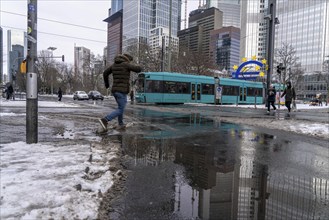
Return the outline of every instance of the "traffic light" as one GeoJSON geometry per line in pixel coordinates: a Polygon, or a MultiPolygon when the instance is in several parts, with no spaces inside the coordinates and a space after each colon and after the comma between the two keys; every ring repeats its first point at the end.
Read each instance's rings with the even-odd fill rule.
{"type": "Polygon", "coordinates": [[[281,74],[282,71],[285,70],[285,67],[281,65],[283,64],[281,62],[280,65],[277,66],[277,73],[281,74]]]}
{"type": "Polygon", "coordinates": [[[26,74],[27,70],[27,64],[26,60],[23,60],[21,64],[20,65],[20,72],[26,74]]]}

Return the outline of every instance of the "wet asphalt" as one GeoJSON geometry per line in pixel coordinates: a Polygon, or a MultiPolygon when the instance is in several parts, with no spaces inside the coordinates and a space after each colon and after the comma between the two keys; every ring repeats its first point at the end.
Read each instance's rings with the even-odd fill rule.
{"type": "MultiPolygon", "coordinates": [[[[260,219],[328,219],[329,185],[329,147],[326,141],[319,139],[296,134],[228,123],[213,120],[211,111],[204,107],[200,113],[189,113],[188,109],[178,112],[174,110],[178,106],[168,106],[172,111],[156,111],[146,106],[128,105],[127,110],[127,118],[135,124],[125,132],[109,133],[105,140],[119,142],[122,148],[122,165],[127,173],[122,194],[111,202],[111,211],[108,215],[112,219],[260,219]]],[[[94,119],[101,116],[111,107],[116,107],[113,102],[89,102],[82,103],[85,107],[77,109],[71,108],[39,108],[39,118],[45,116],[46,120],[39,120],[39,141],[60,141],[59,137],[63,137],[83,143],[94,139],[94,130],[97,126],[89,126],[94,119]]],[[[25,140],[25,117],[18,117],[14,119],[1,118],[1,143],[5,143],[25,140]]],[[[25,108],[10,109],[1,107],[1,112],[13,112],[24,115],[25,108]]],[[[222,109],[222,114],[241,115],[241,112],[230,111],[226,108],[222,109]]],[[[255,110],[245,110],[243,114],[256,118],[255,110]]],[[[323,113],[319,113],[314,119],[321,118],[323,113]]],[[[307,113],[301,115],[307,117],[307,113]]]]}

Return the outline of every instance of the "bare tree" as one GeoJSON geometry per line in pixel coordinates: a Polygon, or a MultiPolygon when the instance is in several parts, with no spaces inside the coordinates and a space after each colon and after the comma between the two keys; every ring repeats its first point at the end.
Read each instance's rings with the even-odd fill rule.
{"type": "MultiPolygon", "coordinates": [[[[328,59],[324,61],[322,65],[322,72],[318,72],[319,78],[319,80],[323,80],[325,82],[327,91],[326,97],[327,99],[325,100],[328,100],[329,94],[329,59],[328,59]]],[[[329,56],[325,56],[328,57],[329,57],[329,56]]]]}
{"type": "Polygon", "coordinates": [[[185,73],[200,75],[204,75],[213,76],[214,72],[211,70],[218,69],[218,67],[209,57],[204,55],[201,53],[185,50],[189,52],[184,52],[180,53],[177,60],[174,60],[174,70],[178,72],[185,73]]]}
{"type": "Polygon", "coordinates": [[[55,60],[51,57],[49,52],[45,51],[40,51],[38,58],[38,62],[36,64],[38,75],[38,81],[40,82],[39,87],[40,90],[41,88],[41,92],[48,93],[52,93],[51,89],[53,81],[56,79],[57,73],[58,75],[57,70],[55,66],[55,60]]]}
{"type": "MultiPolygon", "coordinates": [[[[284,82],[288,80],[292,80],[296,77],[291,74],[298,74],[302,72],[300,71],[290,71],[288,70],[296,69],[295,67],[301,66],[300,65],[300,64],[296,62],[300,59],[296,55],[296,51],[294,47],[290,44],[286,43],[282,43],[282,44],[281,48],[275,50],[275,64],[278,65],[281,63],[283,64],[283,67],[287,68],[281,74],[281,75],[277,77],[280,78],[281,82],[284,82]]],[[[277,75],[275,70],[272,75],[277,75]]],[[[298,68],[299,70],[302,68],[298,68]]]]}
{"type": "Polygon", "coordinates": [[[57,69],[59,74],[57,80],[58,80],[57,85],[62,88],[63,92],[66,93],[71,94],[74,90],[75,81],[74,72],[74,66],[66,63],[58,62],[56,66],[57,69]]]}

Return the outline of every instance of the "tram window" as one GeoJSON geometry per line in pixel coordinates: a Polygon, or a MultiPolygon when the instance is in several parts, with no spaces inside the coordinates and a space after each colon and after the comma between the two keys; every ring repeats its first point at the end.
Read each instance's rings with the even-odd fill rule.
{"type": "Polygon", "coordinates": [[[152,80],[147,80],[146,83],[146,87],[145,92],[154,93],[158,93],[162,92],[163,85],[162,81],[152,80]]]}
{"type": "Polygon", "coordinates": [[[202,84],[202,94],[204,94],[213,95],[214,93],[214,85],[212,84],[202,84]]]}
{"type": "Polygon", "coordinates": [[[262,97],[262,89],[260,88],[254,88],[248,87],[247,90],[247,95],[250,96],[262,97]]]}
{"type": "Polygon", "coordinates": [[[223,88],[222,95],[232,95],[236,96],[239,95],[239,87],[237,86],[232,86],[224,85],[223,88]]]}
{"type": "Polygon", "coordinates": [[[185,94],[189,94],[190,92],[190,83],[184,82],[180,82],[164,81],[164,93],[174,93],[185,94]]]}
{"type": "Polygon", "coordinates": [[[137,82],[137,86],[136,91],[139,92],[144,92],[144,78],[140,78],[140,80],[139,78],[137,82]]]}

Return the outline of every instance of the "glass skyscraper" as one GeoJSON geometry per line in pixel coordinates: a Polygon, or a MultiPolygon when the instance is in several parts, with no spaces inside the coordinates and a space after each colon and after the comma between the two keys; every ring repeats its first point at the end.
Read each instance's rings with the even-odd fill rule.
{"type": "Polygon", "coordinates": [[[122,39],[124,52],[133,50],[134,51],[138,51],[137,47],[141,44],[147,44],[150,33],[150,30],[158,27],[169,28],[171,23],[171,36],[177,37],[177,33],[179,26],[179,21],[181,10],[181,0],[135,0],[133,1],[123,1],[123,35],[122,39]],[[170,16],[170,2],[172,3],[171,19],[170,16]]]}
{"type": "Polygon", "coordinates": [[[263,16],[267,13],[268,0],[242,0],[241,3],[241,27],[240,58],[244,57],[249,58],[256,55],[258,59],[266,58],[267,24],[263,16]]]}
{"type": "Polygon", "coordinates": [[[311,73],[315,71],[322,71],[324,59],[329,55],[329,0],[302,0],[298,1],[294,0],[277,0],[277,6],[276,15],[281,23],[276,26],[275,48],[280,48],[283,43],[291,44],[296,51],[296,56],[299,57],[298,63],[299,62],[306,73],[311,73]]]}
{"type": "Polygon", "coordinates": [[[207,0],[206,3],[207,8],[213,7],[217,8],[221,11],[223,12],[223,27],[232,26],[239,28],[240,28],[240,0],[207,0]]]}

